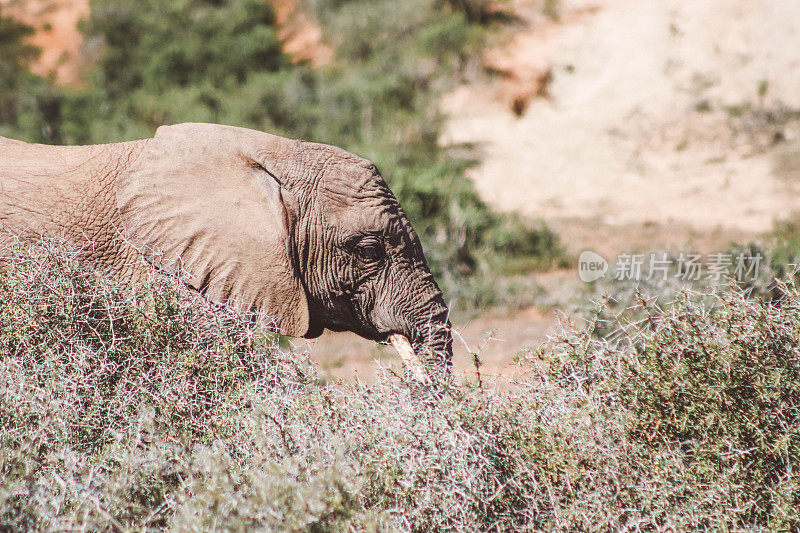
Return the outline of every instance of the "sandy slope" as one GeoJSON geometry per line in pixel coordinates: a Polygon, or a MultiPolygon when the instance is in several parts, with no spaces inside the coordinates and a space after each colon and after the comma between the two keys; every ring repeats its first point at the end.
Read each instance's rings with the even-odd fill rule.
{"type": "Polygon", "coordinates": [[[486,62],[496,70],[524,72],[515,80],[525,82],[525,71],[550,71],[549,97],[532,99],[519,119],[510,110],[506,81],[459,88],[442,103],[451,118],[444,142],[476,142],[483,148],[483,164],[472,173],[479,192],[494,206],[543,218],[561,230],[573,250],[591,247],[620,252],[624,247],[688,243],[701,248],[718,246],[730,239],[742,240],[769,229],[774,218],[800,208],[800,172],[792,161],[800,156],[800,129],[795,111],[800,109],[800,3],[793,0],[679,0],[561,0],[559,22],[544,17],[537,1],[519,0],[514,4],[523,21],[507,43],[487,53],[486,62]]]}

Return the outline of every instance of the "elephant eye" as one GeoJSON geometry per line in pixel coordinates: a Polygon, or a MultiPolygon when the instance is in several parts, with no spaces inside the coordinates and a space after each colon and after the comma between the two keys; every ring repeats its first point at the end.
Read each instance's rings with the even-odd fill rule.
{"type": "Polygon", "coordinates": [[[356,252],[360,259],[366,262],[377,262],[384,258],[385,252],[384,248],[381,243],[371,240],[364,240],[356,248],[356,252]]]}

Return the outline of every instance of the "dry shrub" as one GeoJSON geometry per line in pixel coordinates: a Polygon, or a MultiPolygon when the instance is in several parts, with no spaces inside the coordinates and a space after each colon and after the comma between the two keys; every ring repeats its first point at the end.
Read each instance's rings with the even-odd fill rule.
{"type": "MultiPolygon", "coordinates": [[[[617,316],[615,325],[592,323],[584,330],[570,332],[539,354],[550,361],[554,381],[584,397],[585,406],[604,422],[616,424],[626,450],[643,450],[642,463],[629,465],[646,474],[636,483],[622,475],[615,480],[621,491],[634,495],[632,512],[621,513],[614,521],[627,526],[632,518],[638,521],[636,527],[731,530],[797,530],[800,526],[800,396],[800,296],[793,284],[776,280],[767,299],[731,286],[719,292],[680,291],[673,301],[661,306],[643,298],[628,311],[636,320],[628,321],[626,312],[617,316]],[[641,495],[658,493],[653,512],[642,512],[641,495]],[[613,330],[613,334],[597,340],[592,332],[596,329],[613,330]]],[[[604,507],[611,511],[616,505],[607,503],[604,507]]]]}
{"type": "MultiPolygon", "coordinates": [[[[172,281],[151,281],[133,292],[78,264],[60,247],[16,247],[5,251],[7,268],[0,276],[0,525],[14,529],[170,530],[411,531],[797,528],[798,341],[800,337],[800,298],[793,287],[783,286],[784,298],[761,304],[734,292],[704,297],[718,300],[712,312],[686,298],[650,319],[621,326],[614,344],[593,335],[590,329],[572,328],[525,362],[535,373],[503,393],[473,385],[441,383],[436,391],[423,391],[391,376],[368,386],[360,383],[320,384],[305,354],[282,350],[257,321],[208,304],[172,281]]],[[[635,313],[647,316],[647,303],[635,313]]]]}
{"type": "Polygon", "coordinates": [[[181,483],[180,465],[176,461],[184,447],[210,442],[235,430],[238,420],[230,414],[247,409],[255,390],[288,389],[307,379],[307,362],[299,356],[290,357],[274,347],[274,337],[249,318],[214,306],[170,279],[152,279],[133,290],[75,262],[75,254],[54,242],[37,248],[18,244],[5,247],[1,259],[6,268],[0,278],[0,472],[2,476],[0,523],[26,529],[57,529],[84,526],[101,529],[142,523],[163,524],[168,497],[181,483]]]}

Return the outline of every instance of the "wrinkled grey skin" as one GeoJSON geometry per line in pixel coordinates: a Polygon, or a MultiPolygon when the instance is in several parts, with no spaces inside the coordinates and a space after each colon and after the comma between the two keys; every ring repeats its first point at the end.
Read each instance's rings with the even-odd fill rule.
{"type": "MultiPolygon", "coordinates": [[[[320,168],[317,188],[311,187],[305,179],[286,187],[300,200],[302,216],[296,235],[300,268],[306,273],[305,281],[311,312],[310,336],[321,335],[323,327],[336,331],[353,331],[368,339],[385,340],[387,333],[399,332],[418,345],[443,326],[449,331],[448,312],[441,292],[427,266],[420,241],[398,202],[373,163],[336,148],[319,144],[303,143],[300,168],[320,168]],[[334,209],[327,201],[336,197],[341,205],[334,209]],[[371,248],[378,252],[377,260],[372,258],[371,248]]],[[[436,336],[432,349],[449,353],[451,337],[449,333],[436,336]]]]}
{"type": "Polygon", "coordinates": [[[84,249],[84,258],[129,280],[138,277],[142,254],[159,269],[184,271],[189,284],[213,300],[268,314],[276,319],[276,329],[292,336],[317,337],[325,330],[351,331],[379,343],[398,333],[410,341],[421,358],[434,354],[442,369],[450,369],[452,338],[443,296],[429,270],[419,240],[396,198],[371,162],[333,146],[286,139],[251,130],[206,124],[186,124],[160,128],[153,139],[108,145],[60,147],[29,144],[0,138],[0,227],[28,239],[57,235],[84,249]]]}

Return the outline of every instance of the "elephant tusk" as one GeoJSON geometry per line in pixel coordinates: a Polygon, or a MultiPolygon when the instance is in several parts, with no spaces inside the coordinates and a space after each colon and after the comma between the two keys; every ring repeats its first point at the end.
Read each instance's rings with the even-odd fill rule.
{"type": "Polygon", "coordinates": [[[412,346],[406,337],[400,334],[391,334],[388,339],[391,344],[400,356],[405,366],[410,372],[414,379],[421,382],[427,382],[428,378],[427,374],[423,366],[419,360],[412,346]]]}

